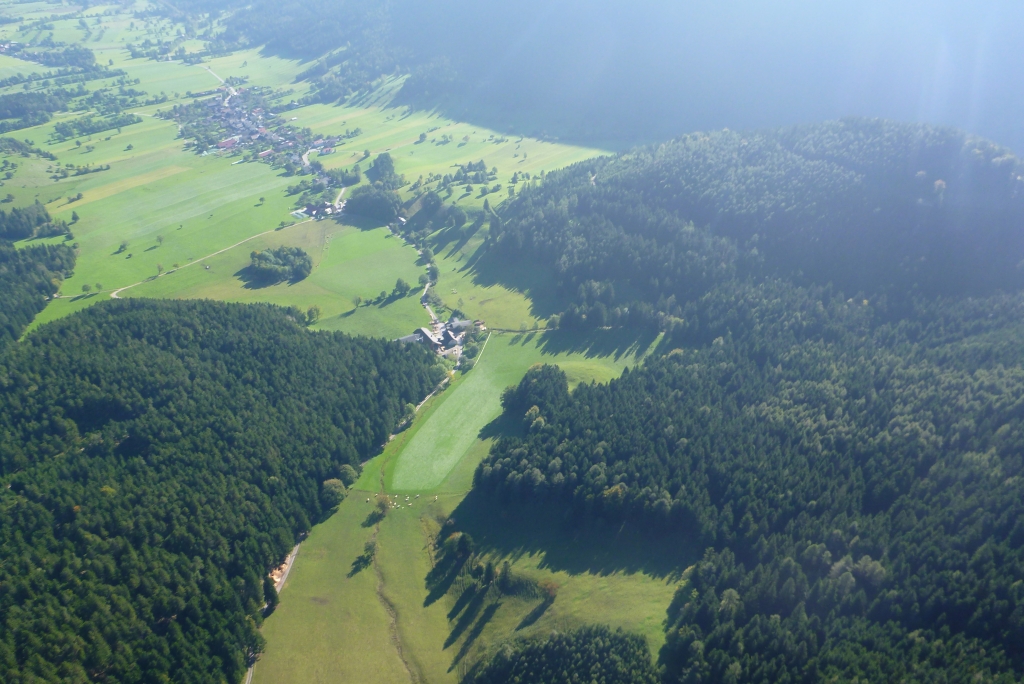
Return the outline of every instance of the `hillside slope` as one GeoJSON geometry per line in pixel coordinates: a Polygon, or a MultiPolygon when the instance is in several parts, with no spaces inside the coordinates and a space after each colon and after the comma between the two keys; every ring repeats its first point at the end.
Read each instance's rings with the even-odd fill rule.
{"type": "Polygon", "coordinates": [[[263,602],[275,602],[265,576],[333,503],[324,483],[374,454],[411,404],[421,401],[443,374],[432,355],[421,348],[302,329],[281,308],[196,302],[110,301],[36,331],[0,359],[0,544],[0,680],[65,682],[238,681],[263,644],[258,630],[263,602]]]}
{"type": "Polygon", "coordinates": [[[849,294],[885,295],[896,303],[917,296],[983,293],[1020,288],[1024,275],[1024,166],[1007,150],[955,130],[877,120],[852,119],[790,129],[744,134],[727,131],[687,135],[656,147],[639,149],[616,157],[594,159],[546,176],[541,184],[526,184],[500,212],[500,223],[491,238],[507,259],[537,260],[559,277],[564,297],[577,300],[569,318],[579,325],[587,313],[596,314],[586,326],[602,325],[653,306],[653,313],[681,317],[685,303],[731,280],[781,275],[801,283],[832,284],[849,294]]]}
{"type": "Polygon", "coordinates": [[[634,520],[659,531],[664,544],[702,544],[707,549],[668,611],[667,644],[661,654],[667,681],[699,682],[852,681],[965,681],[976,675],[991,681],[1019,681],[1024,628],[1024,490],[1022,486],[1024,359],[1019,346],[1024,299],[1021,295],[931,303],[897,323],[888,323],[870,306],[829,296],[826,291],[777,283],[719,291],[702,301],[708,334],[722,333],[713,342],[672,352],[606,385],[582,385],[570,394],[563,373],[551,367],[536,368],[503,396],[505,419],[522,425],[522,434],[503,437],[477,471],[476,484],[485,498],[498,494],[512,507],[546,503],[579,519],[634,520]]]}

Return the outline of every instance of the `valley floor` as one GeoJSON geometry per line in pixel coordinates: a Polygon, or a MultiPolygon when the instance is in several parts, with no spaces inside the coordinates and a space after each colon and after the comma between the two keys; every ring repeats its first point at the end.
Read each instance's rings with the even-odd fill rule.
{"type": "MultiPolygon", "coordinates": [[[[458,603],[458,586],[433,594],[426,586],[433,538],[446,516],[466,510],[474,470],[501,430],[499,396],[535,363],[559,363],[574,383],[609,380],[656,348],[659,340],[609,330],[584,336],[536,331],[555,310],[548,299],[554,287],[542,276],[488,261],[481,249],[487,231],[434,238],[439,277],[433,289],[450,309],[458,308],[495,330],[525,330],[492,336],[478,365],[424,405],[413,424],[365,467],[362,478],[338,512],[311,532],[288,575],[277,611],[264,624],[267,649],[251,674],[253,682],[455,682],[467,666],[506,640],[589,622],[619,625],[644,634],[654,653],[662,641],[664,612],[680,579],[674,574],[607,562],[623,549],[587,546],[542,521],[549,534],[521,526],[522,540],[508,547],[516,522],[488,515],[493,533],[511,532],[482,545],[495,562],[509,561],[517,574],[558,584],[558,600],[540,610],[537,600],[516,598],[458,603]],[[375,527],[364,524],[378,494],[397,495],[404,504],[375,527]],[[370,567],[354,564],[371,538],[379,548],[370,567]]],[[[287,188],[301,179],[228,150],[200,156],[186,148],[176,123],[156,115],[235,78],[301,99],[308,85],[295,81],[304,64],[247,50],[193,64],[131,57],[124,44],[167,39],[178,29],[163,19],[138,20],[131,7],[102,14],[102,30],[84,37],[100,63],[125,72],[138,88],[167,101],[132,109],[142,122],[98,134],[60,141],[53,128],[84,113],[58,113],[50,123],[16,132],[57,159],[2,155],[20,166],[3,184],[15,207],[41,202],[53,217],[71,222],[78,259],[74,273],[33,325],[32,329],[112,297],[180,298],[269,303],[322,311],[315,328],[390,338],[406,335],[428,322],[416,287],[408,297],[378,298],[400,279],[415,284],[427,266],[415,249],[381,224],[346,214],[343,220],[300,220],[293,215],[297,199],[287,188]],[[313,259],[313,273],[299,282],[256,287],[244,278],[251,252],[283,246],[303,248],[313,259]],[[58,171],[68,163],[110,169],[61,179],[58,171]]],[[[469,123],[390,104],[402,79],[383,79],[375,91],[344,106],[310,105],[287,110],[290,123],[327,136],[362,131],[331,154],[312,157],[329,169],[344,168],[386,151],[409,182],[450,174],[460,165],[482,160],[496,175],[500,193],[457,192],[444,200],[473,211],[502,202],[515,179],[534,176],[601,154],[600,150],[503,135],[469,123]]],[[[84,40],[74,19],[54,20],[52,34],[69,44],[84,40]]],[[[0,78],[39,67],[0,55],[0,78]]],[[[35,2],[17,10],[29,20],[49,17],[50,5],[35,2]]],[[[0,39],[23,39],[10,24],[0,27],[0,39]]],[[[411,201],[418,192],[405,188],[401,199],[411,201]]],[[[200,42],[184,41],[185,50],[200,49],[200,42]]],[[[22,89],[9,85],[0,95],[22,89]]]]}
{"type": "Polygon", "coordinates": [[[412,427],[396,436],[381,455],[366,464],[363,475],[335,514],[311,532],[295,562],[277,609],[263,626],[268,648],[255,667],[253,682],[457,682],[467,667],[509,640],[597,622],[644,634],[654,655],[663,641],[663,616],[681,577],[666,564],[633,553],[630,535],[609,535],[603,544],[563,529],[556,521],[511,519],[496,512],[478,516],[480,549],[498,565],[507,560],[516,574],[558,584],[557,599],[549,606],[539,599],[510,596],[464,598],[458,577],[448,586],[428,588],[434,539],[443,520],[481,505],[467,499],[474,468],[488,451],[490,441],[506,427],[497,424],[500,389],[517,381],[534,363],[555,363],[569,370],[579,382],[604,380],[636,362],[656,345],[637,346],[620,355],[592,356],[582,352],[546,352],[544,334],[494,334],[477,366],[423,406],[412,427]],[[368,524],[378,497],[385,494],[400,503],[378,524],[368,524]],[[378,544],[374,564],[363,567],[358,560],[371,538],[378,544]]]}

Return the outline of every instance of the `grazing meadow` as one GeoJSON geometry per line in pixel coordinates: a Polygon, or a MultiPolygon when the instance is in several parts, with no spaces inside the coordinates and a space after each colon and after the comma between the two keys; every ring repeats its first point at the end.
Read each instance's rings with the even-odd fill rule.
{"type": "MultiPolygon", "coordinates": [[[[316,221],[295,215],[296,199],[287,188],[299,180],[285,171],[229,151],[199,154],[187,148],[176,123],[156,115],[232,78],[281,92],[280,109],[290,124],[327,136],[360,130],[327,155],[310,155],[327,169],[345,169],[387,151],[406,182],[399,195],[411,207],[418,193],[461,165],[481,161],[496,172],[495,188],[458,189],[443,199],[475,213],[506,200],[514,176],[540,178],[543,173],[604,153],[600,150],[518,137],[392,103],[403,78],[383,78],[373,90],[342,105],[287,106],[307,94],[307,85],[295,80],[306,64],[245,49],[195,64],[131,56],[125,44],[173,39],[179,27],[167,19],[137,17],[129,8],[91,17],[86,30],[74,19],[50,18],[51,4],[20,4],[19,15],[51,20],[53,39],[88,45],[100,63],[122,71],[158,101],[130,109],[142,122],[95,134],[60,141],[54,127],[83,113],[56,113],[51,122],[15,134],[55,157],[0,155],[19,166],[0,190],[16,208],[40,201],[54,217],[70,222],[78,258],[74,273],[32,326],[36,327],[111,297],[181,298],[270,303],[321,310],[314,328],[395,339],[429,323],[416,286],[428,266],[416,249],[385,226],[358,216],[316,221]],[[300,281],[262,284],[246,277],[252,251],[299,246],[312,257],[312,272],[300,281]],[[389,296],[398,278],[414,285],[408,296],[389,296]],[[91,171],[77,175],[61,171],[82,166],[91,171]]],[[[608,330],[575,336],[542,329],[554,309],[549,299],[555,286],[545,275],[510,271],[486,258],[486,226],[471,235],[450,237],[443,229],[429,238],[440,274],[432,289],[448,310],[458,308],[494,330],[474,370],[455,373],[449,387],[426,401],[413,422],[369,462],[342,506],[304,541],[275,613],[263,625],[267,648],[255,668],[253,682],[391,682],[412,676],[426,682],[456,681],[465,668],[506,640],[596,620],[644,634],[653,650],[660,646],[663,612],[681,578],[645,567],[614,567],[594,553],[616,556],[621,550],[585,548],[554,527],[517,548],[495,542],[481,529],[482,551],[496,563],[508,562],[518,576],[558,585],[558,600],[539,606],[536,597],[509,596],[475,600],[425,586],[433,561],[432,541],[445,517],[479,504],[466,500],[475,468],[502,430],[500,392],[537,363],[559,363],[575,384],[611,379],[658,347],[659,339],[639,339],[608,330]],[[379,523],[367,521],[376,500],[386,494],[401,504],[379,523]]],[[[0,54],[0,78],[31,72],[39,66],[0,54]]],[[[0,26],[0,38],[39,41],[48,34],[26,34],[10,24],[0,26]]],[[[200,44],[179,40],[188,52],[200,44]]],[[[87,87],[112,87],[102,80],[87,87]]]]}
{"type": "Polygon", "coordinates": [[[577,351],[568,350],[567,340],[554,332],[493,333],[472,372],[457,374],[450,387],[426,401],[410,427],[393,438],[381,455],[366,463],[361,476],[335,514],[312,531],[295,562],[278,607],[262,628],[269,646],[254,670],[253,682],[343,682],[354,671],[370,673],[365,682],[392,681],[397,654],[418,681],[456,682],[471,664],[509,640],[596,621],[643,634],[654,654],[663,642],[664,608],[683,579],[663,557],[648,557],[633,533],[610,535],[604,530],[581,534],[539,514],[515,520],[493,510],[476,516],[486,504],[467,497],[475,468],[497,435],[516,427],[499,424],[500,390],[518,381],[532,364],[555,363],[571,372],[574,384],[611,378],[656,350],[660,340],[618,339],[614,331],[598,331],[606,340],[581,340],[577,351]],[[499,565],[507,561],[516,577],[558,588],[553,603],[534,596],[476,596],[464,591],[459,578],[442,591],[426,583],[434,561],[434,539],[448,515],[461,517],[464,512],[479,522],[473,533],[486,558],[499,565]],[[344,664],[333,670],[323,664],[336,662],[335,644],[342,643],[355,624],[375,625],[390,620],[390,640],[376,639],[374,648],[345,649],[344,664]],[[375,556],[372,565],[359,563],[370,530],[375,530],[375,556]],[[394,504],[384,519],[375,522],[372,512],[384,495],[394,504]],[[376,578],[377,601],[367,601],[367,582],[376,578]],[[311,596],[330,597],[330,604],[311,601],[311,596]]]}

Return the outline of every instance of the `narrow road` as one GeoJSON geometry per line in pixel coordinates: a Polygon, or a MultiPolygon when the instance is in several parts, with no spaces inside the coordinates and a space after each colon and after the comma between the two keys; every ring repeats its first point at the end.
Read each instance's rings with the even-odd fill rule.
{"type": "MultiPolygon", "coordinates": [[[[275,583],[275,589],[278,593],[282,590],[292,567],[300,547],[300,545],[296,545],[285,561],[285,569],[280,578],[275,583]]],[[[254,673],[255,663],[248,669],[244,684],[250,684],[254,673]]]]}
{"type": "MultiPolygon", "coordinates": [[[[214,72],[208,67],[204,65],[199,65],[209,73],[215,78],[223,84],[226,84],[226,81],[214,72]]],[[[231,97],[237,94],[234,88],[230,86],[227,86],[229,94],[222,104],[227,107],[231,97]]]]}
{"type": "Polygon", "coordinates": [[[284,572],[282,574],[275,584],[275,590],[279,592],[281,591],[287,579],[301,545],[296,545],[292,551],[286,559],[284,572]]]}
{"type": "MultiPolygon", "coordinates": [[[[188,267],[232,249],[254,239],[277,231],[279,229],[275,228],[252,236],[215,252],[194,260],[176,269],[152,277],[115,290],[110,294],[111,298],[116,299],[121,298],[120,293],[126,290],[174,272],[188,267]]],[[[300,225],[314,219],[308,219],[305,221],[301,221],[292,225],[300,225]]]]}
{"type": "Polygon", "coordinates": [[[430,317],[432,325],[436,326],[440,322],[432,309],[427,302],[427,296],[430,285],[429,281],[424,287],[423,293],[421,295],[421,302],[430,317]]]}

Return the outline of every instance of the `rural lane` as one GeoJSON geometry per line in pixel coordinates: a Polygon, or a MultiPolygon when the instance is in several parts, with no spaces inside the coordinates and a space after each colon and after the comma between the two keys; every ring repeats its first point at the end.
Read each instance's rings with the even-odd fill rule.
{"type": "MultiPolygon", "coordinates": [[[[142,284],[170,274],[174,272],[196,264],[202,261],[230,250],[247,242],[262,236],[278,231],[280,229],[276,228],[252,236],[215,252],[194,260],[178,268],[120,288],[113,291],[110,296],[115,299],[120,299],[120,293],[126,290],[142,284]]],[[[314,219],[309,219],[291,225],[301,225],[314,219]]]]}

